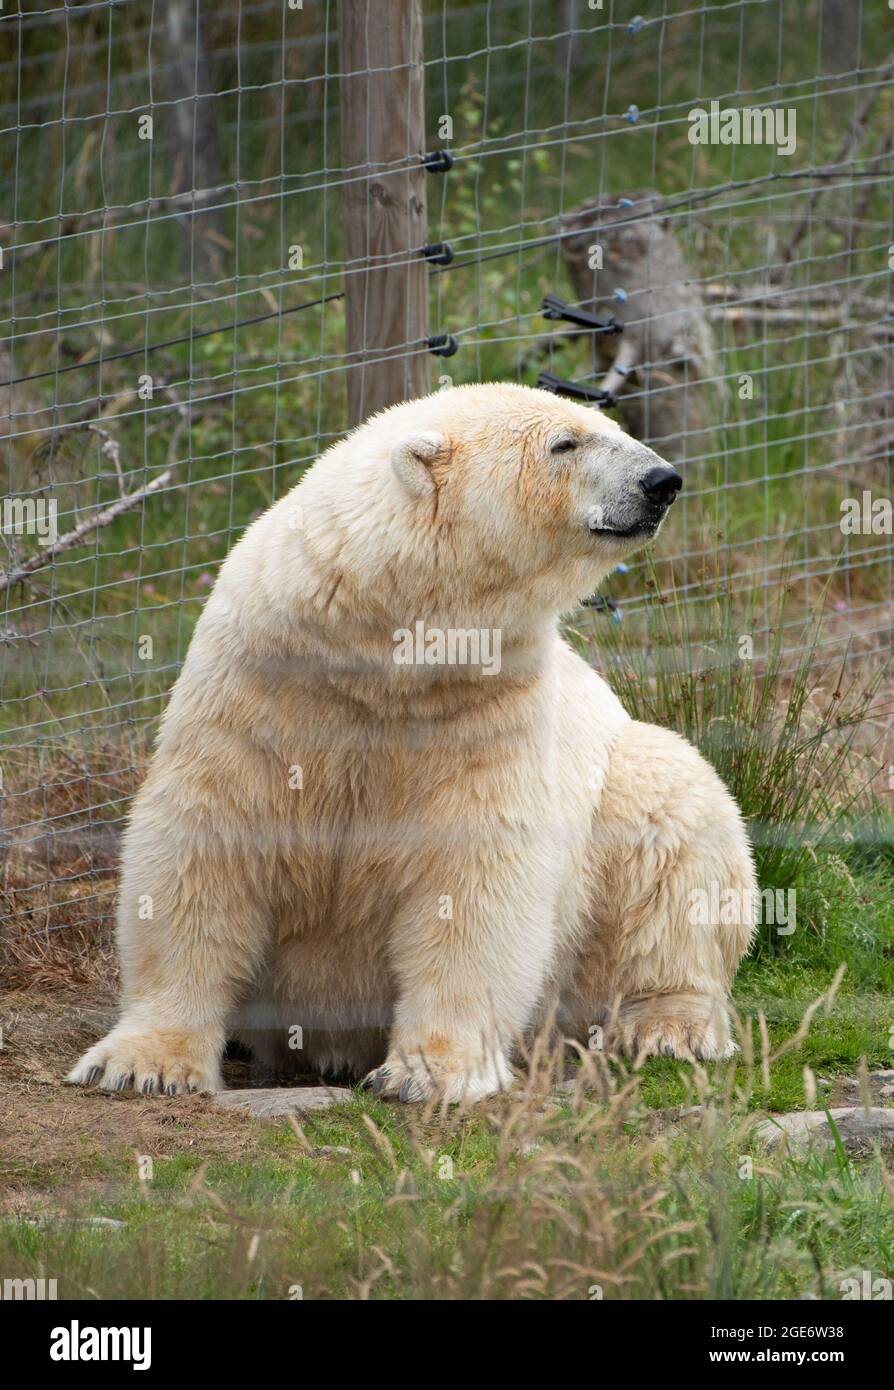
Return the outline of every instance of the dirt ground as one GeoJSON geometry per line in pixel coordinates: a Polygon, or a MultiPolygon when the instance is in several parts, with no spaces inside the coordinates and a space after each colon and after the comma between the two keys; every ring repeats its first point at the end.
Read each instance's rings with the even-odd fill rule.
{"type": "MultiPolygon", "coordinates": [[[[98,993],[85,988],[43,993],[17,992],[5,999],[0,1010],[3,1044],[0,1054],[0,1214],[30,1215],[77,1205],[109,1189],[102,1171],[108,1160],[141,1153],[160,1158],[182,1153],[201,1153],[202,1157],[234,1159],[258,1153],[266,1126],[236,1112],[222,1112],[200,1097],[146,1099],[64,1086],[62,1079],[77,1057],[114,1017],[114,995],[106,987],[98,993]]],[[[245,1064],[237,1062],[226,1063],[228,1085],[246,1085],[245,1064]]]]}

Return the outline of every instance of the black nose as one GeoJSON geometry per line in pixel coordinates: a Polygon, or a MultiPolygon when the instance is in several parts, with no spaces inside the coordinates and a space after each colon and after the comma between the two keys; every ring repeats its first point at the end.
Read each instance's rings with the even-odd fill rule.
{"type": "Polygon", "coordinates": [[[662,463],[651,468],[639,481],[639,485],[650,501],[667,506],[673,502],[682,485],[683,480],[676,470],[667,464],[662,463]]]}

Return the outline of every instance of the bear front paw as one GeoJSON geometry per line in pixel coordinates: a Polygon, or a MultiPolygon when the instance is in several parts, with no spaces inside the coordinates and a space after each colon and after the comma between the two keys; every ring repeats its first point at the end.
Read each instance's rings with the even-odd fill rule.
{"type": "Polygon", "coordinates": [[[395,1098],[406,1104],[434,1099],[448,1104],[471,1103],[501,1092],[511,1084],[511,1071],[501,1054],[486,1060],[465,1058],[458,1054],[434,1055],[421,1050],[405,1053],[392,1049],[383,1065],[370,1072],[361,1084],[381,1098],[395,1098]]]}
{"type": "Polygon", "coordinates": [[[721,1001],[706,995],[688,994],[671,994],[623,1004],[619,1011],[616,1024],[618,1049],[637,1062],[649,1056],[669,1056],[688,1061],[712,1061],[729,1059],[736,1051],[735,1043],[731,1040],[727,1009],[721,1001]]]}
{"type": "Polygon", "coordinates": [[[122,1023],[87,1052],[66,1077],[67,1083],[120,1091],[131,1088],[145,1095],[172,1095],[212,1092],[223,1088],[219,1065],[220,1049],[217,1043],[198,1035],[168,1030],[135,1029],[122,1023]]]}

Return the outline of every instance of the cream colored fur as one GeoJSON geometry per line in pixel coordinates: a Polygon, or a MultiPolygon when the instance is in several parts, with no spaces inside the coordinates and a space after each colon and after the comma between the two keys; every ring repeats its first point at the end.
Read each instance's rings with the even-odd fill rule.
{"type": "Polygon", "coordinates": [[[513,384],[453,388],[381,413],[323,455],[297,486],[250,527],[224,564],[171,697],[150,770],[136,798],[124,844],[118,932],[123,978],[122,1020],[73,1068],[71,1081],[154,1092],[220,1088],[223,1042],[238,1033],[266,1060],[359,1075],[373,1067],[373,1085],[385,1095],[479,1098],[507,1084],[513,1045],[555,1007],[566,1032],[629,1050],[711,1058],[730,1054],[727,987],[752,934],[751,918],[729,925],[691,925],[690,892],[713,882],[740,892],[754,885],[750,853],[738,810],[713,770],[676,734],[631,721],[604,681],[558,636],[557,621],[645,536],[617,536],[640,523],[643,473],[661,461],[596,410],[513,384]],[[486,629],[500,633],[499,671],[471,665],[397,665],[394,635],[421,620],[428,630],[486,629]]]}

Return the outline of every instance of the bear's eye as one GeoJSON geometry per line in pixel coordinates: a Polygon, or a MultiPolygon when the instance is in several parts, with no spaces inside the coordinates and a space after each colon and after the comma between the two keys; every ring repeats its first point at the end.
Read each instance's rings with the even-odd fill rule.
{"type": "Polygon", "coordinates": [[[551,453],[556,454],[567,452],[577,447],[577,440],[572,437],[564,437],[555,443],[551,449],[551,453]]]}

